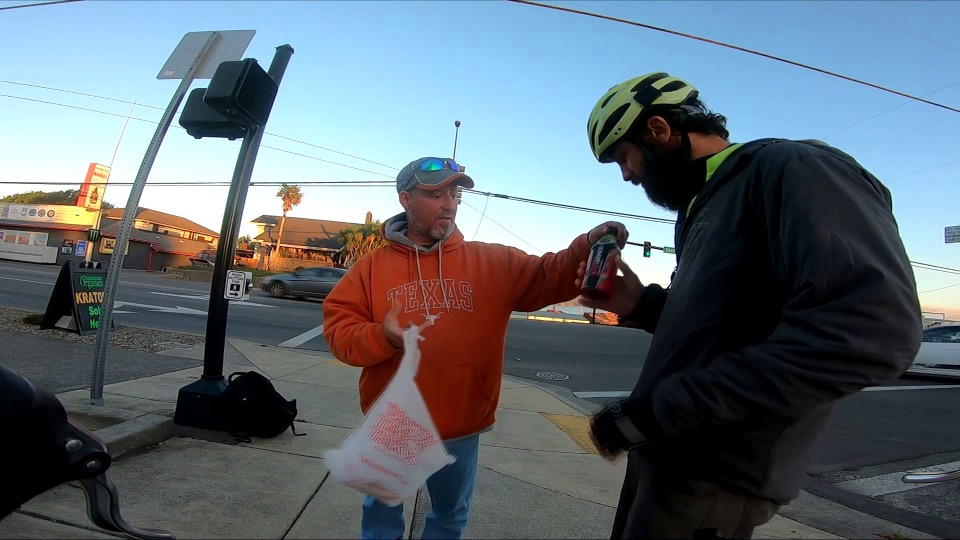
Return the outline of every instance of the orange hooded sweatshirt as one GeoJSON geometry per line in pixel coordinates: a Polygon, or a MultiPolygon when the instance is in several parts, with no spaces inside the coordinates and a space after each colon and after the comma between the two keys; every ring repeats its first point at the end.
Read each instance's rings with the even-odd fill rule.
{"type": "Polygon", "coordinates": [[[566,250],[536,257],[509,246],[465,241],[459,229],[430,248],[418,247],[405,236],[407,221],[404,213],[385,221],[382,231],[389,244],[360,258],[324,300],[324,337],[335,357],[347,364],[363,368],[359,383],[361,409],[365,415],[396,373],[403,353],[387,341],[381,324],[396,298],[402,305],[399,322],[404,329],[411,323],[422,325],[428,316],[436,316],[434,325],[422,329],[421,360],[416,382],[444,441],[469,436],[492,428],[500,395],[506,331],[512,311],[530,312],[579,296],[575,283],[578,264],[588,258],[590,247],[586,234],[579,235],[566,250]]]}

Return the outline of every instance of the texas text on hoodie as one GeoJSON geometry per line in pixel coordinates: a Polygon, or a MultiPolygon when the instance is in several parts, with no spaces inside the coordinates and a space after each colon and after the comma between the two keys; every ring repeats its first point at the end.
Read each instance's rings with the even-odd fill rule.
{"type": "Polygon", "coordinates": [[[359,385],[362,412],[366,413],[391,380],[403,355],[387,341],[381,324],[396,298],[401,304],[400,323],[403,328],[434,318],[434,324],[422,330],[421,362],[416,381],[443,440],[451,440],[487,430],[493,425],[500,392],[506,329],[512,311],[534,311],[578,296],[575,284],[578,265],[588,257],[590,247],[586,234],[579,235],[567,249],[535,258],[513,247],[479,242],[465,242],[459,229],[430,248],[418,247],[405,236],[407,224],[405,213],[385,221],[382,230],[389,244],[359,259],[324,301],[324,336],[334,356],[346,364],[362,368],[359,385]]]}

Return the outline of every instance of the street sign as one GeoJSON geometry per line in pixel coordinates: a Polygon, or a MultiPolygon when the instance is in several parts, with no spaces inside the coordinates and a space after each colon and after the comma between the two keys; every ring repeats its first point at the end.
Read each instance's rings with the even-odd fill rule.
{"type": "MultiPolygon", "coordinates": [[[[226,31],[217,31],[220,37],[207,55],[203,64],[191,78],[200,80],[211,79],[217,68],[223,61],[233,61],[241,58],[255,35],[256,30],[228,30],[226,31]]],[[[158,74],[157,79],[183,79],[204,47],[208,39],[214,32],[206,31],[186,33],[158,74]]]]}
{"type": "Polygon", "coordinates": [[[960,226],[949,226],[944,229],[945,239],[945,243],[960,243],[960,226]]]}
{"type": "Polygon", "coordinates": [[[666,254],[675,254],[676,252],[675,248],[674,247],[670,247],[664,246],[662,251],[666,254]]]}
{"type": "Polygon", "coordinates": [[[224,298],[231,300],[249,300],[249,291],[252,286],[252,272],[229,270],[227,276],[224,292],[224,298]]]}

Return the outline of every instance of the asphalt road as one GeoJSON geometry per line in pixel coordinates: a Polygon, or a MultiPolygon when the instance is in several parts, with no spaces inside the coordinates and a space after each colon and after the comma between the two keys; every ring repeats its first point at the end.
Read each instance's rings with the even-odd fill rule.
{"type": "MultiPolygon", "coordinates": [[[[875,514],[902,511],[933,520],[934,525],[954,524],[960,528],[960,481],[884,493],[884,488],[874,488],[869,497],[852,493],[850,485],[842,483],[853,478],[899,474],[917,468],[960,461],[960,388],[950,388],[954,383],[904,379],[886,389],[865,391],[842,401],[819,442],[811,468],[821,482],[834,484],[833,496],[848,505],[869,500],[861,510],[875,514]]],[[[631,389],[643,365],[651,336],[639,330],[610,327],[513,319],[508,328],[505,368],[507,374],[562,386],[595,403],[603,403],[631,389]]],[[[208,284],[165,279],[162,275],[126,270],[121,277],[115,321],[120,324],[201,335],[205,334],[208,284]]],[[[227,336],[270,345],[284,345],[309,350],[327,350],[318,326],[322,324],[322,302],[308,300],[276,299],[256,289],[248,302],[233,302],[229,312],[227,336]]],[[[0,306],[43,312],[59,268],[0,260],[0,306]]]]}

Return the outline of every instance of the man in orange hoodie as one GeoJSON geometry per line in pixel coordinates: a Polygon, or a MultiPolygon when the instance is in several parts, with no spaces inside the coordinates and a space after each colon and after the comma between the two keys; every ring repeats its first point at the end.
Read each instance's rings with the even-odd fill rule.
{"type": "MultiPolygon", "coordinates": [[[[423,538],[459,539],[467,523],[477,470],[479,434],[492,428],[500,395],[506,330],[512,311],[530,312],[579,296],[575,283],[580,262],[587,260],[592,244],[601,238],[609,225],[616,226],[621,247],[626,243],[627,231],[622,224],[609,222],[575,238],[567,249],[536,258],[510,246],[465,241],[455,224],[458,186],[474,188],[474,181],[451,159],[427,157],[412,161],[397,174],[397,189],[404,212],[387,220],[381,230],[389,244],[364,256],[354,264],[324,301],[324,336],[334,356],[346,364],[363,368],[359,383],[361,408],[365,415],[393,377],[402,357],[402,332],[412,324],[421,325],[429,321],[420,346],[422,357],[416,381],[447,450],[458,460],[427,479],[433,512],[427,516],[423,538]]],[[[402,505],[390,507],[369,496],[362,507],[361,538],[401,539],[405,528],[402,505]]]]}

